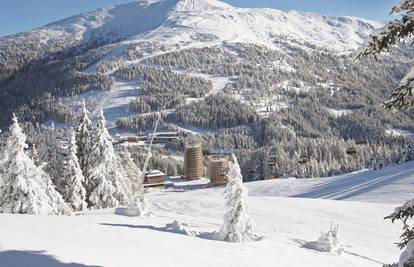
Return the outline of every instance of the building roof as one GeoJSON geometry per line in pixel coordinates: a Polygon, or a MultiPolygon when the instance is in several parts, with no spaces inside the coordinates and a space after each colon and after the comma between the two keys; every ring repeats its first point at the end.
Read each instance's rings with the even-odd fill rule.
{"type": "Polygon", "coordinates": [[[149,170],[151,171],[147,171],[145,174],[146,177],[153,177],[162,176],[166,176],[166,174],[158,170],[149,170]]]}
{"type": "Polygon", "coordinates": [[[211,149],[210,152],[211,155],[229,155],[233,154],[233,151],[229,149],[211,149]]]}

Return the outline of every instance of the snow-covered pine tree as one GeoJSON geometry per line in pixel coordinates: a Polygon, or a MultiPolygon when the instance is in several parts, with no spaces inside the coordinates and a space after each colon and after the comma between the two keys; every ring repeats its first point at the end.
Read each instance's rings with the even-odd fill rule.
{"type": "Polygon", "coordinates": [[[64,189],[64,183],[62,175],[62,167],[63,159],[60,145],[57,132],[53,124],[52,123],[52,127],[47,128],[45,132],[45,137],[44,142],[42,145],[42,154],[41,158],[43,159],[44,163],[41,168],[48,174],[52,181],[55,187],[58,192],[62,193],[64,189]]]}
{"type": "Polygon", "coordinates": [[[32,148],[31,158],[36,166],[41,166],[42,164],[39,157],[39,153],[37,148],[35,144],[34,145],[33,143],[32,148]]]}
{"type": "Polygon", "coordinates": [[[85,101],[82,101],[82,107],[80,121],[76,133],[77,155],[80,167],[85,178],[85,187],[87,191],[87,196],[89,196],[91,190],[91,186],[89,181],[90,171],[92,167],[91,163],[93,162],[91,158],[91,152],[94,140],[93,135],[93,126],[91,121],[88,116],[89,112],[86,108],[85,101]]]}
{"type": "Polygon", "coordinates": [[[129,180],[131,184],[131,187],[133,192],[137,192],[141,186],[143,181],[142,182],[141,176],[142,178],[142,171],[134,161],[128,148],[124,146],[123,146],[121,150],[117,153],[119,162],[118,164],[119,166],[122,170],[124,174],[129,180]]]}
{"type": "Polygon", "coordinates": [[[83,210],[87,208],[86,197],[86,191],[83,185],[85,179],[82,173],[78,160],[76,153],[77,153],[77,149],[75,136],[75,132],[73,130],[69,141],[68,148],[68,154],[67,158],[64,163],[62,176],[64,181],[64,186],[62,194],[64,199],[72,208],[75,212],[83,210]]]}
{"type": "Polygon", "coordinates": [[[13,123],[10,128],[10,135],[7,140],[5,152],[7,156],[3,163],[4,172],[2,176],[2,185],[0,196],[0,211],[6,213],[37,214],[71,214],[70,207],[64,201],[61,195],[57,192],[52,184],[50,177],[39,167],[34,164],[30,157],[26,155],[24,150],[27,146],[26,141],[26,137],[18,123],[17,117],[14,114],[13,123]]]}
{"type": "MultiPolygon", "coordinates": [[[[4,177],[3,178],[5,171],[5,164],[7,159],[7,155],[5,151],[5,145],[2,144],[4,143],[0,143],[0,201],[2,198],[3,187],[5,186],[4,177]]],[[[0,207],[0,213],[1,211],[1,205],[0,207]]],[[[1,139],[0,141],[2,141],[1,139]]]]}
{"type": "MultiPolygon", "coordinates": [[[[414,0],[403,0],[400,4],[393,7],[391,13],[392,14],[398,14],[402,17],[388,23],[383,27],[371,34],[370,38],[365,47],[358,57],[372,55],[376,58],[384,51],[389,49],[400,41],[406,39],[413,37],[414,29],[414,0]]],[[[385,107],[389,109],[406,109],[414,104],[413,90],[414,84],[414,68],[412,68],[410,72],[403,78],[398,87],[392,94],[390,100],[385,103],[385,107]]]]}
{"type": "Polygon", "coordinates": [[[91,187],[90,188],[89,205],[94,208],[103,208],[114,207],[128,203],[131,192],[131,184],[117,165],[116,155],[112,144],[110,136],[105,126],[105,118],[102,110],[101,109],[97,122],[95,134],[95,142],[91,151],[91,155],[90,159],[94,162],[89,162],[93,166],[90,172],[88,179],[91,187]]]}
{"type": "Polygon", "coordinates": [[[228,180],[226,189],[225,204],[227,210],[224,216],[224,223],[220,231],[220,235],[223,240],[230,242],[243,242],[255,240],[255,224],[248,214],[248,206],[247,202],[248,194],[248,189],[244,186],[240,168],[237,159],[234,154],[232,157],[233,162],[230,164],[230,168],[228,174],[228,180]]]}

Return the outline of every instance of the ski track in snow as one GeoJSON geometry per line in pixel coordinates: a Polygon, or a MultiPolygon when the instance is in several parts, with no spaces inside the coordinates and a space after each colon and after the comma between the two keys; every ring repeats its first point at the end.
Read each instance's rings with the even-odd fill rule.
{"type": "Polygon", "coordinates": [[[92,118],[97,118],[100,109],[103,109],[107,124],[107,128],[112,128],[116,126],[116,120],[122,118],[129,117],[135,113],[129,109],[129,103],[135,99],[139,96],[139,83],[135,81],[124,81],[116,80],[115,84],[113,89],[105,92],[103,94],[100,98],[102,102],[95,109],[92,113],[92,118]]]}
{"type": "Polygon", "coordinates": [[[370,170],[364,171],[332,177],[308,179],[284,179],[258,182],[250,187],[250,195],[295,197],[306,198],[317,198],[339,200],[349,200],[376,203],[396,204],[397,205],[414,197],[414,161],[399,165],[395,165],[379,170],[374,171],[370,170]]]}

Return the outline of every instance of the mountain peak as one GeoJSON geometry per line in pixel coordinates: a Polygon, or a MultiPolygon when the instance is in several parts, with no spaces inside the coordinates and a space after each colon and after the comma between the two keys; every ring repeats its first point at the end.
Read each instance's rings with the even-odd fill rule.
{"type": "Polygon", "coordinates": [[[209,9],[225,9],[234,8],[234,7],[226,3],[216,0],[180,0],[180,6],[181,4],[183,10],[188,11],[197,11],[209,9]]]}
{"type": "Polygon", "coordinates": [[[62,42],[62,39],[68,38],[82,42],[111,43],[121,41],[158,41],[166,43],[195,43],[199,36],[216,43],[227,42],[239,42],[254,43],[273,48],[280,38],[300,45],[320,47],[338,51],[348,51],[357,48],[372,31],[372,30],[382,25],[380,23],[349,17],[335,17],[323,16],[318,14],[293,11],[285,12],[273,9],[237,8],[217,0],[142,0],[129,3],[106,7],[58,21],[32,31],[32,38],[44,43],[55,40],[62,42]]]}

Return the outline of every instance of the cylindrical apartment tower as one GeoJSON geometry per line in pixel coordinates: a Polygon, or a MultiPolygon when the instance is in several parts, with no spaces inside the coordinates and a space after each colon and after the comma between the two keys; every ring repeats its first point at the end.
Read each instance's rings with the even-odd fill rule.
{"type": "Polygon", "coordinates": [[[186,144],[185,148],[184,157],[184,174],[185,178],[193,180],[196,180],[202,178],[204,174],[204,168],[203,159],[202,146],[200,143],[196,144],[193,144],[189,143],[191,144],[186,144]]]}
{"type": "Polygon", "coordinates": [[[227,183],[227,177],[229,169],[229,161],[228,157],[222,157],[210,156],[209,159],[209,164],[210,178],[211,184],[216,185],[223,185],[227,183]]]}

